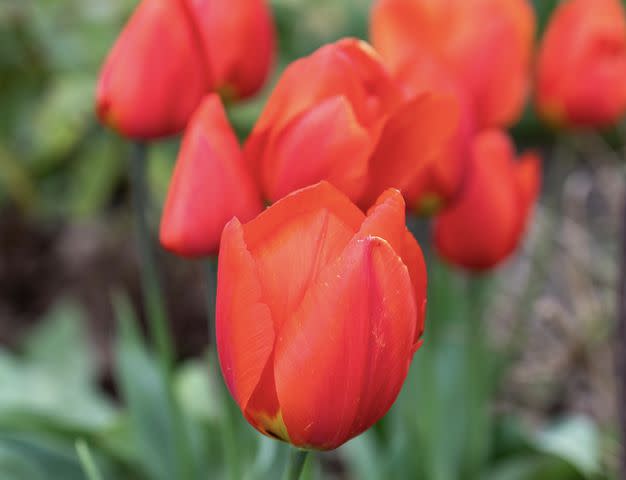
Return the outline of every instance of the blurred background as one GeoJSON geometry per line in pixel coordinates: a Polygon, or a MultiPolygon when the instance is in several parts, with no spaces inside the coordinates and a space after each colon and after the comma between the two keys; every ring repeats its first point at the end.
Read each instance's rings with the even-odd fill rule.
{"type": "MultiPolygon", "coordinates": [[[[69,432],[91,437],[103,431],[99,446],[113,458],[132,461],[118,442],[106,438],[118,425],[119,393],[113,375],[115,321],[111,298],[112,292],[126,292],[142,318],[127,171],[129,144],[98,124],[93,112],[94,89],[99,67],[136,2],[132,0],[0,0],[0,479],[40,478],[19,465],[19,447],[38,460],[59,451],[52,439],[69,432]],[[38,440],[27,443],[35,430],[38,440]]],[[[519,424],[532,433],[533,448],[557,457],[568,465],[570,476],[531,473],[539,470],[509,467],[492,478],[616,478],[619,456],[615,375],[612,342],[615,337],[617,259],[624,181],[624,142],[626,131],[619,128],[605,134],[556,135],[539,124],[530,109],[513,131],[518,147],[533,147],[544,153],[545,176],[541,199],[528,239],[518,255],[497,273],[487,311],[490,340],[510,354],[511,364],[493,401],[493,415],[507,419],[502,430],[519,424]]],[[[208,335],[201,266],[161,252],[166,300],[181,362],[180,389],[190,408],[212,419],[210,404],[204,405],[202,375],[208,335]]],[[[345,36],[367,37],[368,0],[272,0],[280,37],[278,68],[332,40],[345,36]]],[[[177,152],[177,140],[160,143],[150,150],[150,185],[155,207],[150,217],[155,229],[177,152]]],[[[331,478],[365,478],[349,465],[362,461],[360,447],[351,447],[343,457],[327,456],[320,467],[331,478]]],[[[240,136],[244,137],[261,111],[264,95],[228,111],[240,136]]],[[[557,0],[535,0],[541,26],[557,0]]],[[[421,244],[429,242],[425,232],[421,244]]]]}

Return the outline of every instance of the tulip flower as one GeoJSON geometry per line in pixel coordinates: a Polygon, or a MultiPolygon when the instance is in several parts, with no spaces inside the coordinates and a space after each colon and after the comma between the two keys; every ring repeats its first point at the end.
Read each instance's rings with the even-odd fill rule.
{"type": "Polygon", "coordinates": [[[619,0],[566,0],[559,5],[551,18],[540,47],[536,76],[536,102],[538,110],[545,119],[556,126],[601,127],[608,126],[618,121],[626,111],[626,19],[623,7],[619,0]]]}
{"type": "Polygon", "coordinates": [[[260,432],[303,448],[327,450],[335,448],[369,428],[387,412],[399,393],[423,331],[426,296],[426,271],[420,247],[405,226],[405,204],[399,191],[391,189],[384,192],[366,216],[343,194],[326,181],[295,192],[280,200],[252,221],[243,225],[235,217],[224,228],[218,268],[217,318],[217,344],[221,368],[229,390],[248,421],[260,432]]]}
{"type": "Polygon", "coordinates": [[[528,90],[535,24],[533,9],[528,0],[456,0],[442,1],[420,0],[378,0],[373,7],[371,18],[371,36],[374,47],[379,51],[394,74],[427,52],[452,74],[468,93],[474,110],[478,129],[509,126],[518,119],[524,106],[528,90]]]}
{"type": "Polygon", "coordinates": [[[103,65],[96,93],[96,108],[100,120],[127,137],[143,140],[158,138],[180,133],[205,95],[214,90],[224,91],[230,98],[242,98],[252,95],[262,86],[272,61],[274,39],[270,14],[264,0],[252,0],[223,2],[218,0],[142,0],[117,40],[103,65]],[[248,52],[253,45],[254,55],[248,52]]]}
{"type": "Polygon", "coordinates": [[[539,192],[541,169],[539,157],[533,153],[526,153],[516,162],[513,144],[509,137],[501,131],[484,131],[474,139],[464,184],[455,202],[437,217],[434,228],[435,245],[439,254],[452,264],[474,271],[480,272],[494,267],[503,261],[515,250],[521,239],[539,192]]]}
{"type": "Polygon", "coordinates": [[[216,87],[228,100],[235,100],[247,98],[258,92],[265,83],[274,60],[275,44],[275,35],[272,15],[266,0],[196,0],[191,3],[205,45],[209,53],[210,64],[216,87]]]}
{"type": "Polygon", "coordinates": [[[457,122],[458,109],[454,99],[435,91],[428,91],[407,102],[400,88],[390,76],[376,53],[366,43],[352,39],[345,39],[336,43],[324,46],[310,56],[296,61],[285,70],[245,146],[246,157],[267,199],[275,201],[295,190],[325,179],[361,205],[371,204],[386,188],[393,187],[403,190],[439,150],[453,133],[457,122]]]}
{"type": "Polygon", "coordinates": [[[167,249],[185,257],[199,257],[213,255],[218,252],[221,234],[225,224],[235,216],[247,222],[263,210],[259,193],[244,162],[242,151],[229,123],[219,97],[211,93],[202,103],[192,118],[186,131],[169,189],[160,228],[160,242],[167,249]]]}

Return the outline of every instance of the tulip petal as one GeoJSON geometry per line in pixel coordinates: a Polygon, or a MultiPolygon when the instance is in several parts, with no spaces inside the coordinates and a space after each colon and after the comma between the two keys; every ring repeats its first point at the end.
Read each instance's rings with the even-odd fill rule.
{"type": "Polygon", "coordinates": [[[194,16],[209,55],[217,89],[231,91],[235,99],[246,98],[257,92],[265,82],[273,62],[275,46],[275,33],[270,9],[265,0],[230,0],[226,2],[219,0],[196,0],[190,3],[194,16]],[[253,46],[254,54],[250,51],[253,46]]]}
{"type": "Polygon", "coordinates": [[[245,165],[238,142],[226,117],[224,109],[218,96],[212,93],[205,99],[192,119],[184,137],[181,150],[171,182],[161,224],[160,239],[164,247],[180,255],[192,257],[212,255],[218,252],[220,238],[224,225],[234,216],[246,222],[262,211],[263,207],[259,193],[245,165]]]}
{"type": "Polygon", "coordinates": [[[294,119],[268,146],[263,178],[267,196],[274,201],[295,190],[326,179],[353,199],[360,195],[365,185],[368,171],[368,159],[375,145],[375,139],[359,124],[347,99],[343,95],[326,99],[302,115],[294,119]]]}
{"type": "Polygon", "coordinates": [[[426,267],[421,248],[411,233],[407,230],[405,222],[405,214],[406,210],[404,200],[399,191],[395,189],[388,189],[380,196],[375,205],[371,207],[364,222],[358,234],[359,237],[376,236],[386,239],[407,267],[413,285],[417,308],[417,324],[415,344],[419,341],[424,329],[427,277],[426,267]]]}
{"type": "Polygon", "coordinates": [[[271,309],[276,332],[299,304],[307,288],[316,278],[321,268],[339,255],[356,232],[364,218],[363,213],[351,203],[347,197],[325,181],[319,184],[299,191],[282,199],[254,220],[244,226],[246,241],[256,261],[259,279],[263,288],[263,297],[271,309]]]}
{"type": "Polygon", "coordinates": [[[275,375],[277,392],[283,418],[291,440],[296,445],[327,449],[335,448],[372,425],[386,413],[399,393],[410,363],[415,332],[416,307],[409,275],[406,267],[387,242],[377,237],[354,238],[336,262],[326,268],[306,294],[298,311],[291,317],[278,334],[275,351],[275,375]]]}
{"type": "Polygon", "coordinates": [[[224,229],[219,260],[216,324],[217,344],[222,372],[230,393],[244,412],[251,397],[259,382],[266,365],[272,354],[275,335],[270,310],[266,304],[262,302],[262,290],[256,271],[256,266],[244,240],[244,234],[240,222],[235,218],[228,223],[224,229]]]}
{"type": "Polygon", "coordinates": [[[369,182],[360,204],[370,205],[385,189],[392,187],[405,192],[412,184],[415,178],[435,160],[452,139],[458,126],[459,112],[458,101],[451,95],[425,93],[408,102],[391,117],[384,129],[379,143],[369,163],[369,182]]]}

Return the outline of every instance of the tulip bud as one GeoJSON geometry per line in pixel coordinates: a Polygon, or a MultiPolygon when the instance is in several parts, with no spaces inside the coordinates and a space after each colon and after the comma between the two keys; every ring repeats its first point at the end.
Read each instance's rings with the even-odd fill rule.
{"type": "Polygon", "coordinates": [[[474,138],[464,185],[454,203],[437,217],[434,228],[435,243],[438,253],[450,263],[475,271],[483,271],[494,267],[507,258],[516,248],[522,236],[539,192],[541,169],[539,157],[531,152],[523,155],[519,162],[515,162],[514,147],[509,137],[501,131],[485,131],[474,138]]]}
{"type": "Polygon", "coordinates": [[[211,69],[213,73],[216,87],[225,98],[232,100],[248,98],[258,92],[264,84],[270,72],[274,60],[275,40],[274,25],[270,9],[265,0],[192,0],[191,4],[195,14],[204,43],[209,53],[211,69]]]}
{"type": "Polygon", "coordinates": [[[426,88],[418,98],[405,99],[400,87],[389,75],[377,54],[366,43],[352,39],[345,39],[323,47],[308,57],[296,61],[285,70],[245,146],[245,155],[268,199],[276,201],[292,191],[326,179],[360,205],[369,205],[388,187],[403,189],[436,154],[453,133],[457,122],[458,110],[454,100],[426,88]]]}
{"type": "Polygon", "coordinates": [[[213,84],[208,61],[204,47],[191,23],[191,16],[182,0],[143,0],[120,35],[107,58],[101,72],[96,94],[97,112],[101,121],[128,137],[145,140],[175,134],[183,130],[193,112],[213,84]]]}
{"type": "Polygon", "coordinates": [[[243,221],[248,221],[262,211],[263,207],[259,193],[245,165],[239,144],[228,121],[219,97],[211,93],[202,103],[192,118],[185,134],[166,200],[160,230],[160,241],[165,248],[182,256],[197,257],[213,255],[218,252],[220,239],[224,225],[235,215],[243,221]]]}
{"type": "Polygon", "coordinates": [[[603,127],[616,123],[626,111],[626,18],[620,0],[568,0],[562,2],[553,13],[541,44],[538,59],[536,77],[536,102],[538,111],[549,122],[556,126],[603,127]]]}
{"type": "Polygon", "coordinates": [[[426,271],[420,248],[405,227],[405,205],[398,190],[387,190],[366,216],[344,195],[328,183],[323,182],[293,193],[279,201],[249,223],[243,225],[235,218],[224,229],[219,260],[216,331],[220,364],[229,390],[248,421],[260,432],[304,448],[333,449],[369,428],[388,411],[400,391],[414,353],[421,343],[426,297],[426,271]]]}
{"type": "Polygon", "coordinates": [[[145,140],[168,136],[181,132],[206,93],[216,89],[230,99],[239,99],[251,96],[261,88],[267,77],[272,63],[274,51],[274,31],[270,12],[264,0],[143,0],[120,35],[103,66],[97,90],[97,113],[102,122],[128,137],[145,140]]]}
{"type": "Polygon", "coordinates": [[[374,47],[379,51],[394,74],[425,51],[432,55],[445,69],[449,70],[468,93],[479,129],[507,126],[515,122],[521,114],[528,92],[535,23],[533,10],[528,0],[455,0],[445,1],[417,0],[378,0],[374,5],[371,18],[371,36],[374,47]]]}

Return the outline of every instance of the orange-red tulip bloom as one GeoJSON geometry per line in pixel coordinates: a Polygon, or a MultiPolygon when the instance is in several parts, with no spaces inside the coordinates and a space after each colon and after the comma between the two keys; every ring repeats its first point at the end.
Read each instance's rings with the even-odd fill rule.
{"type": "Polygon", "coordinates": [[[539,157],[533,153],[524,154],[516,163],[514,147],[509,137],[502,132],[493,130],[481,133],[474,140],[467,173],[462,190],[455,202],[436,219],[434,234],[436,247],[440,255],[452,264],[476,271],[492,268],[504,260],[515,250],[521,239],[539,192],[541,169],[539,157]]]}
{"type": "Polygon", "coordinates": [[[426,286],[426,271],[420,248],[405,226],[405,204],[398,190],[387,190],[366,216],[344,195],[328,183],[323,182],[293,193],[275,204],[251,222],[243,225],[235,218],[224,229],[219,260],[217,306],[217,344],[222,371],[231,394],[250,423],[261,432],[304,448],[333,449],[369,428],[387,412],[398,395],[423,332],[426,286]]]}
{"type": "Polygon", "coordinates": [[[382,55],[393,73],[419,58],[426,52],[433,57],[451,72],[469,94],[479,128],[506,126],[515,122],[521,114],[528,92],[535,23],[533,10],[528,0],[378,0],[373,7],[371,18],[371,34],[373,45],[382,55]]]}
{"type": "Polygon", "coordinates": [[[235,216],[247,222],[263,210],[259,192],[246,168],[239,144],[226,117],[221,101],[217,95],[211,93],[203,102],[194,115],[185,134],[168,193],[160,228],[160,241],[165,248],[182,256],[195,257],[212,255],[218,252],[221,234],[225,224],[235,216]]]}
{"type": "Polygon", "coordinates": [[[566,0],[559,5],[551,18],[540,48],[536,76],[536,101],[539,112],[549,121],[557,126],[601,127],[611,125],[620,119],[626,111],[626,19],[623,7],[619,0],[566,0]]]}
{"type": "Polygon", "coordinates": [[[266,0],[195,0],[190,2],[194,8],[200,31],[209,54],[210,63],[216,87],[226,98],[235,100],[250,97],[259,91],[265,83],[274,60],[275,48],[275,32],[271,12],[266,0]]]}
{"type": "Polygon", "coordinates": [[[429,91],[407,102],[398,84],[390,77],[377,54],[366,43],[352,39],[346,39],[324,46],[310,56],[296,61],[285,70],[245,146],[246,157],[268,199],[274,201],[297,189],[326,179],[360,205],[370,205],[382,191],[390,187],[404,190],[453,133],[456,126],[458,110],[455,100],[449,96],[429,91]]]}
{"type": "Polygon", "coordinates": [[[229,1],[211,0],[143,0],[139,5],[117,40],[103,66],[96,93],[96,108],[100,120],[127,137],[146,140],[176,134],[182,131],[205,94],[213,90],[221,90],[236,98],[249,96],[259,89],[266,77],[272,60],[273,48],[273,26],[264,0],[229,1]]]}

